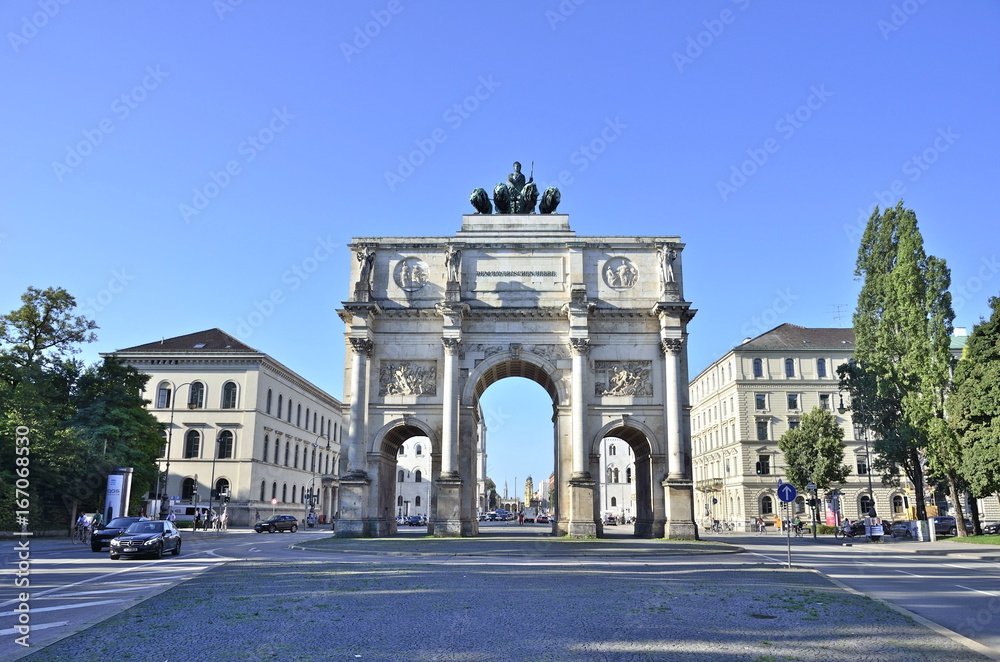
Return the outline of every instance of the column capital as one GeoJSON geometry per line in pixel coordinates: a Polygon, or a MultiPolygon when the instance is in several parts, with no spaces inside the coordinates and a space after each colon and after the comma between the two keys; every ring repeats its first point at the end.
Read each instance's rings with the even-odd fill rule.
{"type": "Polygon", "coordinates": [[[446,355],[458,355],[461,345],[461,340],[457,338],[444,337],[446,338],[442,338],[442,342],[446,355]]]}
{"type": "Polygon", "coordinates": [[[350,341],[352,351],[356,354],[365,354],[366,356],[370,356],[373,349],[373,343],[370,339],[364,338],[349,338],[349,343],[350,341]]]}
{"type": "Polygon", "coordinates": [[[569,342],[571,351],[574,356],[586,356],[589,352],[591,347],[589,338],[570,338],[569,342]]]}
{"type": "Polygon", "coordinates": [[[671,355],[676,356],[680,354],[683,348],[684,342],[683,338],[668,338],[661,340],[661,351],[666,355],[671,355]]]}

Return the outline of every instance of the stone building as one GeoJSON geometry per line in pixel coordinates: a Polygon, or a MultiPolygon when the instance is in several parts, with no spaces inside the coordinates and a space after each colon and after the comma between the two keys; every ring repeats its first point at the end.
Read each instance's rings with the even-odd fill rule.
{"type": "Polygon", "coordinates": [[[635,473],[635,458],[629,445],[616,438],[604,438],[600,445],[600,461],[601,465],[600,478],[601,512],[603,516],[611,515],[623,519],[629,519],[635,515],[635,503],[636,497],[634,477],[635,473]]]}
{"type": "MultiPolygon", "coordinates": [[[[252,348],[217,328],[115,351],[101,356],[114,356],[150,376],[144,396],[149,402],[148,409],[164,426],[160,463],[160,495],[170,496],[177,504],[212,503],[218,513],[224,502],[231,525],[252,525],[257,515],[290,514],[302,519],[309,509],[309,495],[315,495],[314,510],[327,523],[337,512],[338,466],[344,429],[340,402],[267,355],[252,348]]],[[[153,494],[149,508],[153,514],[162,509],[163,501],[153,494]]]]}
{"type": "Polygon", "coordinates": [[[416,437],[409,439],[400,446],[397,458],[397,492],[396,517],[406,517],[412,515],[428,516],[430,512],[431,484],[431,448],[428,438],[416,437]]]}
{"type": "MultiPolygon", "coordinates": [[[[702,523],[713,518],[732,522],[740,529],[759,516],[772,523],[779,514],[778,479],[785,479],[785,464],[777,442],[787,430],[797,427],[800,417],[818,407],[830,411],[844,430],[844,463],[853,469],[844,484],[821,495],[821,520],[832,524],[835,509],[854,520],[869,510],[869,475],[871,439],[866,450],[863,434],[855,434],[849,409],[839,411],[848,398],[839,389],[838,366],[848,361],[854,350],[854,330],[835,328],[807,328],[785,323],[730,350],[691,381],[693,460],[696,512],[702,523]]],[[[871,475],[871,482],[877,514],[888,519],[905,519],[911,493],[909,486],[884,487],[878,475],[871,475]]],[[[800,490],[793,509],[805,519],[807,496],[800,490]]]]}

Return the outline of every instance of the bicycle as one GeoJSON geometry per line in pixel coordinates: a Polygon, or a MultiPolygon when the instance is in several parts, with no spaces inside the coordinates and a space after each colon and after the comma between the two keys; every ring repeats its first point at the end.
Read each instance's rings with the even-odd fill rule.
{"type": "Polygon", "coordinates": [[[835,534],[835,539],[852,539],[858,537],[863,534],[856,533],[852,526],[851,530],[846,530],[842,527],[837,527],[835,534]]]}
{"type": "Polygon", "coordinates": [[[76,544],[76,543],[87,544],[89,541],[89,527],[84,527],[80,525],[75,525],[71,539],[71,543],[76,544]]]}
{"type": "Polygon", "coordinates": [[[795,537],[804,537],[805,527],[801,525],[793,526],[793,532],[795,537]]]}

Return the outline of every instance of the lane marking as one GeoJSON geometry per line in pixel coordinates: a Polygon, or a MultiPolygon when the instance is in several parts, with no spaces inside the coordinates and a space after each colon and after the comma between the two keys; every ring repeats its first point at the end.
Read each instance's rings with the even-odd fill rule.
{"type": "MultiPolygon", "coordinates": [[[[69,621],[62,621],[60,622],[56,622],[37,625],[33,624],[30,626],[32,631],[46,629],[54,627],[62,627],[68,625],[69,621]]],[[[11,628],[10,629],[0,630],[0,636],[17,634],[17,629],[11,628]]]]}
{"type": "Polygon", "coordinates": [[[167,584],[165,583],[145,584],[140,586],[121,588],[108,589],[88,591],[48,596],[43,599],[61,599],[91,595],[132,591],[143,590],[151,586],[162,586],[167,584]]]}
{"type": "MultiPolygon", "coordinates": [[[[43,612],[89,607],[115,603],[126,602],[126,600],[118,599],[111,600],[95,601],[69,605],[48,607],[36,608],[31,609],[31,614],[43,612]]],[[[19,613],[14,611],[0,612],[0,616],[11,616],[19,613]]]]}
{"type": "Polygon", "coordinates": [[[961,585],[955,585],[958,587],[966,590],[983,594],[992,597],[997,597],[996,594],[981,590],[968,587],[961,585]]]}
{"type": "Polygon", "coordinates": [[[895,569],[893,569],[893,571],[899,573],[904,574],[915,577],[922,578],[924,578],[920,575],[918,575],[907,571],[895,569]]]}

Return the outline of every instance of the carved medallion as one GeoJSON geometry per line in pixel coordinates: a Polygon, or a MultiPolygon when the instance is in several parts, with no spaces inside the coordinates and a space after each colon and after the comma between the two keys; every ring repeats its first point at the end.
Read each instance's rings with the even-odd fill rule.
{"type": "Polygon", "coordinates": [[[595,366],[595,395],[600,396],[653,396],[653,391],[651,379],[652,361],[596,361],[595,366]]]}
{"type": "Polygon", "coordinates": [[[604,265],[602,269],[602,274],[605,284],[616,290],[626,290],[634,287],[638,279],[638,271],[631,261],[627,258],[621,257],[615,257],[608,260],[604,265]]]}
{"type": "Polygon", "coordinates": [[[407,395],[411,396],[428,395],[436,395],[436,364],[432,361],[415,361],[411,362],[383,362],[380,367],[379,378],[379,396],[396,395],[407,395]]]}
{"type": "Polygon", "coordinates": [[[429,274],[428,268],[425,262],[419,258],[415,257],[407,257],[397,263],[394,272],[394,280],[397,286],[407,292],[412,292],[420,289],[427,283],[429,274]]]}

